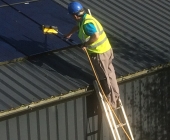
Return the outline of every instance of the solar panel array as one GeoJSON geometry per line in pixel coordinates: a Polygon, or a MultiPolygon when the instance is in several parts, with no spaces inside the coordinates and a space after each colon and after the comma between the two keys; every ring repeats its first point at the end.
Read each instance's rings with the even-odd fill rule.
{"type": "Polygon", "coordinates": [[[67,29],[71,28],[75,22],[71,18],[67,13],[67,10],[62,7],[56,3],[52,1],[43,0],[41,1],[23,2],[23,0],[18,1],[18,0],[12,1],[14,0],[9,0],[4,2],[6,3],[0,2],[0,10],[1,24],[0,31],[1,29],[0,36],[0,51],[2,55],[0,55],[0,61],[4,61],[13,59],[18,57],[29,56],[42,53],[47,51],[60,49],[68,46],[68,43],[61,40],[63,34],[53,35],[47,34],[43,34],[42,29],[42,25],[53,25],[58,27],[59,31],[63,33],[67,33],[67,29]],[[59,13],[63,13],[62,15],[59,13]]]}

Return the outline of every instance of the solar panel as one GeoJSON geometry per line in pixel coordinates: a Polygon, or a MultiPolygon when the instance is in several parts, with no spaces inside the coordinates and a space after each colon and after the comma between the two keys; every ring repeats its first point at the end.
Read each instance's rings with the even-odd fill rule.
{"type": "MultiPolygon", "coordinates": [[[[1,25],[0,29],[1,27],[0,37],[2,44],[8,44],[8,48],[2,45],[1,50],[3,49],[4,52],[6,52],[10,49],[16,49],[15,53],[19,54],[17,55],[12,55],[15,56],[21,56],[25,55],[28,56],[37,54],[52,50],[55,50],[63,48],[68,46],[70,45],[62,40],[61,39],[62,35],[58,35],[61,37],[59,38],[55,35],[48,35],[50,34],[45,35],[43,34],[41,26],[44,25],[54,25],[58,27],[60,32],[65,33],[66,33],[70,30],[73,25],[74,27],[74,22],[68,14],[66,9],[62,7],[58,4],[52,1],[46,0],[41,0],[43,1],[32,2],[27,4],[23,3],[16,5],[9,6],[0,8],[1,25]],[[21,54],[23,55],[18,55],[21,54]]],[[[4,2],[14,2],[21,2],[21,0],[9,0],[4,2]]],[[[6,55],[5,59],[11,59],[11,57],[6,55]]],[[[72,38],[78,41],[78,40],[76,36],[72,38]]],[[[3,60],[3,58],[0,58],[0,60],[3,60]]],[[[2,57],[2,55],[0,55],[0,57],[2,57]]]]}
{"type": "Polygon", "coordinates": [[[14,48],[10,45],[6,43],[2,40],[0,38],[0,62],[3,62],[8,60],[12,60],[16,58],[23,57],[25,56],[23,54],[19,52],[14,48]]]}

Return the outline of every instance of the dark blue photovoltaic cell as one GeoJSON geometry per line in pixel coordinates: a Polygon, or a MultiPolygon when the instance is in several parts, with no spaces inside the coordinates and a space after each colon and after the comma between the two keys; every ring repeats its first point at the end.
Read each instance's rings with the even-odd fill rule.
{"type": "Polygon", "coordinates": [[[15,50],[17,49],[14,48],[10,45],[6,43],[2,40],[0,38],[0,62],[7,61],[8,60],[12,60],[16,58],[23,57],[25,56],[21,53],[15,50]]]}
{"type": "MultiPolygon", "coordinates": [[[[15,7],[34,20],[41,24],[50,25],[54,25],[58,27],[60,32],[64,33],[64,34],[68,32],[75,24],[75,22],[72,18],[68,13],[67,9],[66,9],[60,5],[55,2],[54,2],[50,0],[42,0],[42,1],[31,3],[28,5],[16,5],[15,7]]],[[[77,35],[73,35],[73,39],[77,41],[79,41],[79,39],[77,37],[77,35]]]]}
{"type": "MultiPolygon", "coordinates": [[[[6,2],[10,4],[14,4],[14,3],[26,2],[26,1],[31,1],[31,0],[4,0],[6,2]]],[[[32,0],[33,1],[33,0],[32,0]]]]}
{"type": "Polygon", "coordinates": [[[0,2],[0,6],[4,5],[4,4],[1,0],[0,2]]]}
{"type": "MultiPolygon", "coordinates": [[[[58,26],[59,30],[64,33],[67,33],[73,25],[74,23],[70,16],[67,14],[67,10],[63,8],[59,5],[52,1],[46,0],[41,0],[43,1],[34,2],[27,4],[23,4],[15,5],[15,9],[9,6],[7,7],[1,7],[0,10],[1,24],[0,31],[0,38],[4,40],[7,44],[9,44],[15,48],[19,52],[27,56],[38,54],[44,52],[51,50],[54,50],[69,46],[70,45],[59,38],[55,35],[52,35],[48,34],[44,35],[42,31],[41,25],[45,24],[46,25],[53,25],[58,26]],[[19,11],[15,10],[18,9],[19,11]]],[[[77,40],[77,37],[73,39],[77,40]]]]}

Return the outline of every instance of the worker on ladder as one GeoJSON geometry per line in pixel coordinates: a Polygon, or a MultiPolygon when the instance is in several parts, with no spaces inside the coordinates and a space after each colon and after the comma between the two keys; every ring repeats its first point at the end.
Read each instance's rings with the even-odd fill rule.
{"type": "Polygon", "coordinates": [[[71,2],[68,6],[68,11],[71,16],[79,23],[73,27],[69,33],[64,36],[69,39],[72,35],[72,34],[78,31],[78,36],[81,40],[82,42],[82,46],[83,50],[87,49],[87,51],[90,57],[99,79],[103,89],[109,101],[114,109],[117,108],[119,99],[119,89],[116,78],[115,71],[113,66],[112,61],[114,57],[113,55],[113,51],[105,32],[104,31],[102,26],[98,20],[89,14],[87,14],[84,10],[83,6],[78,2],[71,2]]]}

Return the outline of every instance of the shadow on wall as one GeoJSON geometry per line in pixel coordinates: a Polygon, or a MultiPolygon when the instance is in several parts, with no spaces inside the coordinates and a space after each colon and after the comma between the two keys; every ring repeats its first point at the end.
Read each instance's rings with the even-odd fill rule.
{"type": "Polygon", "coordinates": [[[138,140],[169,140],[170,138],[170,88],[170,68],[169,68],[157,73],[158,74],[148,76],[147,78],[147,82],[145,83],[140,82],[142,83],[140,84],[144,85],[144,91],[141,91],[140,96],[139,98],[143,100],[138,103],[135,104],[133,101],[131,105],[133,108],[133,106],[137,107],[138,110],[140,110],[140,116],[138,116],[136,126],[134,126],[137,131],[139,132],[135,132],[141,135],[138,140]],[[136,105],[139,104],[141,105],[136,105]]]}

